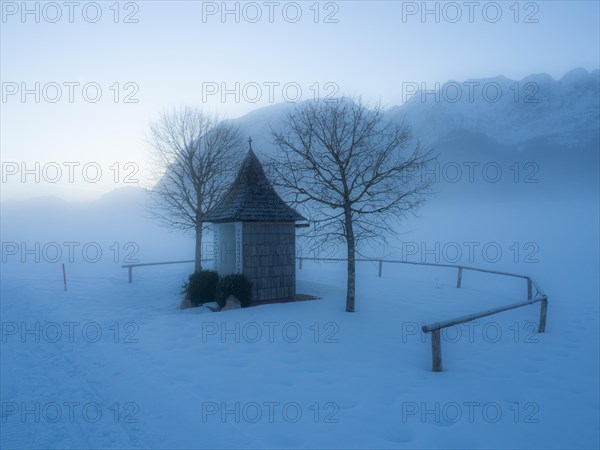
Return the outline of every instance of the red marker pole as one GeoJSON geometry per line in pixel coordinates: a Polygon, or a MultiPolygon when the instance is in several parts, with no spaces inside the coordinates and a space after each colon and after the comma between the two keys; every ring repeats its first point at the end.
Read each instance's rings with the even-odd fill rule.
{"type": "Polygon", "coordinates": [[[67,283],[65,267],[64,262],[62,265],[63,277],[64,287],[65,293],[67,290],[67,283]]]}

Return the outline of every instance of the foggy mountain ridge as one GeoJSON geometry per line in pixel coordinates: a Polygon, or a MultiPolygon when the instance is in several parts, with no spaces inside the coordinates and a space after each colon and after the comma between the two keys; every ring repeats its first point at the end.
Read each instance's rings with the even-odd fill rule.
{"type": "MultiPolygon", "coordinates": [[[[568,72],[558,81],[547,74],[532,74],[520,80],[512,80],[502,76],[491,78],[469,79],[462,82],[450,81],[438,85],[437,94],[417,91],[402,105],[393,106],[384,111],[384,119],[398,123],[405,121],[410,128],[414,137],[426,146],[445,147],[446,141],[453,141],[460,136],[462,140],[478,140],[490,147],[501,148],[505,151],[525,151],[540,144],[565,147],[587,146],[597,143],[600,132],[600,72],[577,68],[568,72]]],[[[254,146],[260,153],[271,154],[275,151],[270,138],[270,127],[277,128],[288,113],[299,104],[276,104],[260,108],[232,121],[240,126],[243,133],[253,137],[254,146]]],[[[422,87],[430,91],[435,85],[430,84],[422,87]]],[[[404,89],[414,88],[414,84],[404,89]]]]}
{"type": "MultiPolygon", "coordinates": [[[[411,130],[414,145],[418,142],[426,149],[434,151],[438,158],[438,165],[432,167],[432,174],[437,180],[436,192],[458,201],[465,198],[484,200],[490,196],[510,196],[512,191],[516,196],[524,181],[529,187],[526,194],[541,197],[545,195],[563,196],[568,191],[587,195],[597,191],[600,135],[600,72],[577,68],[570,71],[558,80],[545,73],[528,75],[521,80],[514,80],[501,76],[491,78],[469,79],[463,82],[449,81],[439,85],[439,93],[422,94],[418,91],[402,105],[390,107],[384,111],[384,120],[399,124],[405,122],[411,130]],[[481,183],[486,163],[500,168],[503,172],[499,183],[485,182],[474,189],[473,183],[468,182],[466,164],[477,163],[474,183],[481,183]],[[494,92],[502,92],[497,101],[491,101],[494,92]],[[461,94],[457,101],[448,101],[454,100],[458,87],[461,94]],[[462,173],[451,173],[456,166],[462,173]]],[[[298,104],[277,104],[261,108],[232,121],[240,126],[243,136],[252,136],[254,149],[264,161],[277,153],[270,135],[270,128],[277,129],[285,118],[298,104]]]]}
{"type": "MultiPolygon", "coordinates": [[[[557,180],[559,185],[576,185],[588,189],[591,183],[597,183],[597,174],[600,133],[600,76],[598,70],[572,69],[558,81],[546,74],[532,74],[518,81],[499,76],[493,78],[471,79],[461,82],[447,81],[442,87],[452,83],[460,85],[499,85],[504,95],[495,103],[487,101],[481,96],[474,95],[472,102],[469,96],[468,87],[464,87],[460,100],[455,103],[444,101],[444,95],[440,93],[438,102],[432,93],[422,96],[418,91],[402,105],[394,106],[384,111],[384,119],[399,123],[405,121],[412,130],[413,137],[436,152],[441,162],[454,161],[502,162],[506,168],[517,160],[523,163],[533,161],[543,169],[538,170],[549,179],[557,180]],[[536,103],[514,102],[515,85],[523,92],[527,83],[534,83],[536,103]]],[[[150,201],[147,190],[137,186],[117,188],[90,202],[68,202],[57,197],[40,197],[23,201],[2,200],[2,213],[10,215],[17,208],[23,207],[29,211],[28,218],[55,217],[75,208],[92,220],[100,220],[104,212],[140,213],[147,207],[150,201]]],[[[257,109],[239,118],[228,120],[239,125],[243,136],[252,136],[254,151],[265,161],[276,152],[270,136],[271,128],[279,128],[288,113],[299,107],[300,103],[279,103],[257,109]]],[[[486,186],[500,190],[511,185],[486,186]]],[[[472,191],[471,186],[462,184],[464,189],[472,191]]],[[[447,87],[447,97],[453,95],[447,87]]]]}
{"type": "Polygon", "coordinates": [[[532,74],[518,81],[509,79],[501,76],[476,80],[470,79],[462,83],[448,82],[443,84],[437,98],[431,94],[415,93],[404,105],[395,107],[387,111],[391,120],[405,118],[415,134],[429,143],[435,143],[458,129],[471,133],[483,133],[499,144],[513,147],[518,150],[532,140],[544,138],[549,142],[562,145],[585,144],[597,139],[600,121],[599,92],[599,70],[588,72],[584,69],[573,69],[557,81],[547,74],[532,74]]]}

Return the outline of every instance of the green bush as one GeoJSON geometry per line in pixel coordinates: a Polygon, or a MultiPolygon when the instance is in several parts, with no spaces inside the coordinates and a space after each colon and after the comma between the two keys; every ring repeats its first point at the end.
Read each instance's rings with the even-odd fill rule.
{"type": "Polygon", "coordinates": [[[201,270],[190,275],[188,282],[183,285],[183,292],[185,293],[186,297],[193,306],[197,306],[204,303],[215,301],[217,286],[219,282],[219,276],[216,271],[206,270],[201,270]]]}
{"type": "Polygon", "coordinates": [[[225,306],[226,300],[231,294],[238,299],[242,307],[246,307],[250,305],[251,301],[251,284],[247,278],[242,274],[231,274],[223,277],[219,280],[216,291],[216,299],[221,308],[225,306]]]}

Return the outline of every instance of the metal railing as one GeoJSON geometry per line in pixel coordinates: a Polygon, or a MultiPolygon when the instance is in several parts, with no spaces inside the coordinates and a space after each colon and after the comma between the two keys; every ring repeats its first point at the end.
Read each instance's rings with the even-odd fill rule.
{"type": "MultiPolygon", "coordinates": [[[[461,265],[421,262],[415,262],[399,260],[381,259],[355,258],[355,262],[373,262],[378,263],[378,277],[382,276],[383,264],[404,264],[437,267],[452,268],[457,269],[457,277],[456,288],[461,288],[462,284],[463,271],[469,271],[486,273],[524,279],[527,281],[527,300],[456,318],[424,325],[421,330],[425,333],[431,333],[432,353],[432,372],[442,372],[441,337],[441,330],[450,327],[502,312],[534,304],[540,302],[540,315],[538,327],[538,333],[545,333],[548,299],[546,295],[532,277],[525,275],[461,265]],[[534,298],[533,290],[537,291],[534,298]]],[[[193,263],[194,260],[131,264],[121,266],[129,269],[129,283],[132,283],[132,267],[187,263],[193,263]]],[[[348,258],[322,258],[296,257],[299,264],[298,269],[302,270],[303,260],[316,261],[347,262],[348,258]]],[[[207,259],[202,261],[211,261],[207,259]]]]}

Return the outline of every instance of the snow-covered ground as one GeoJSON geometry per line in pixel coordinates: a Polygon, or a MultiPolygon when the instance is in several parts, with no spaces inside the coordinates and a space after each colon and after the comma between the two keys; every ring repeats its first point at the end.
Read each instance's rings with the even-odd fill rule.
{"type": "Polygon", "coordinates": [[[464,273],[462,289],[455,289],[455,270],[385,264],[379,279],[376,263],[359,264],[356,314],[344,313],[345,279],[343,263],[306,262],[298,273],[298,292],[320,296],[320,300],[270,305],[220,313],[208,313],[201,309],[178,310],[180,284],[193,268],[186,264],[135,269],[133,285],[119,266],[67,265],[70,275],[68,292],[64,292],[59,264],[3,264],[1,291],[1,448],[576,448],[599,447],[598,223],[596,197],[576,202],[545,202],[473,205],[432,202],[417,220],[408,223],[400,245],[389,256],[449,263],[451,249],[475,247],[473,257],[463,253],[460,263],[532,274],[549,295],[547,333],[537,334],[539,303],[450,329],[442,336],[444,373],[431,373],[430,340],[419,329],[423,322],[443,320],[526,298],[525,281],[469,272],[464,273]],[[498,262],[480,252],[487,243],[487,248],[504,250],[498,262]],[[426,253],[440,243],[440,252],[426,253]]]}

